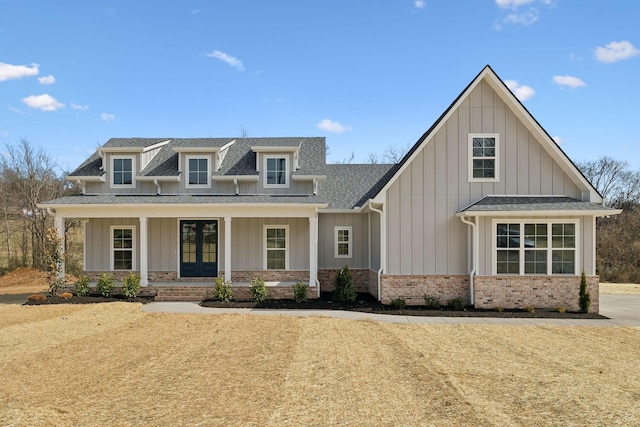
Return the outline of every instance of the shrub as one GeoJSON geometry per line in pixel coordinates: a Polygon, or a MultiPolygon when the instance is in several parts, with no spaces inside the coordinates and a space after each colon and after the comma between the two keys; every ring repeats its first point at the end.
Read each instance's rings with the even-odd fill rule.
{"type": "Polygon", "coordinates": [[[439,309],[441,306],[441,300],[437,297],[426,295],[424,295],[424,302],[427,309],[439,309]]]}
{"type": "Polygon", "coordinates": [[[394,299],[390,302],[390,304],[393,309],[397,309],[399,310],[405,308],[406,304],[406,303],[405,299],[399,297],[394,299]]]}
{"type": "Polygon", "coordinates": [[[76,295],[81,296],[85,296],[89,295],[90,291],[89,284],[89,278],[85,275],[81,275],[83,276],[80,276],[77,282],[74,287],[74,291],[76,295]]]}
{"type": "Polygon", "coordinates": [[[140,281],[140,277],[132,272],[124,278],[122,282],[122,292],[125,297],[130,298],[135,298],[139,293],[141,288],[140,281]]]}
{"type": "Polygon", "coordinates": [[[105,297],[109,297],[115,284],[115,280],[113,274],[107,273],[102,273],[97,283],[97,290],[99,294],[105,297]]]}
{"type": "Polygon", "coordinates": [[[218,277],[215,281],[215,287],[213,295],[215,299],[222,301],[228,301],[232,300],[233,296],[233,292],[231,288],[231,281],[225,281],[223,277],[218,277]]]}
{"type": "Polygon", "coordinates": [[[558,306],[554,308],[554,311],[560,313],[565,313],[566,311],[565,307],[563,306],[558,306]]]}
{"type": "Polygon", "coordinates": [[[504,310],[505,309],[501,306],[497,306],[494,308],[496,312],[503,312],[504,310]]]}
{"type": "Polygon", "coordinates": [[[357,295],[355,289],[353,285],[352,276],[347,264],[344,267],[337,271],[334,282],[335,285],[333,293],[333,300],[337,302],[355,302],[357,295]]]}
{"type": "Polygon", "coordinates": [[[43,294],[34,294],[27,297],[28,302],[29,301],[43,301],[47,299],[47,297],[43,294]]]}
{"type": "Polygon", "coordinates": [[[465,309],[465,303],[462,297],[454,297],[447,301],[447,307],[455,311],[461,311],[465,309]]]}
{"type": "Polygon", "coordinates": [[[64,287],[64,276],[62,273],[62,269],[64,260],[62,248],[63,239],[58,236],[58,230],[54,226],[47,229],[45,249],[45,256],[47,268],[47,277],[49,285],[49,290],[52,295],[57,295],[64,287]]]}
{"type": "Polygon", "coordinates": [[[529,312],[530,313],[534,313],[535,311],[535,310],[534,306],[528,305],[524,307],[525,311],[529,312]]]}
{"type": "Polygon", "coordinates": [[[265,282],[262,278],[258,277],[253,277],[250,286],[250,290],[252,297],[254,301],[259,303],[265,300],[267,296],[267,290],[265,282]]]}
{"type": "Polygon", "coordinates": [[[579,297],[579,301],[580,311],[584,313],[588,313],[590,309],[591,302],[589,293],[587,289],[586,276],[584,272],[582,272],[580,284],[579,297]]]}
{"type": "Polygon", "coordinates": [[[301,282],[297,282],[293,287],[294,298],[297,303],[303,302],[307,300],[307,291],[309,286],[308,283],[301,282]]]}
{"type": "Polygon", "coordinates": [[[69,299],[73,297],[74,296],[70,293],[68,292],[64,292],[60,294],[59,297],[63,299],[69,299]]]}

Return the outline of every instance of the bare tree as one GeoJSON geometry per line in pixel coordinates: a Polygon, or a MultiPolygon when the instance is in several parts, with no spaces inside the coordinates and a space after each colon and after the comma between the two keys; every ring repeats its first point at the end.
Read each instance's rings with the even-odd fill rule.
{"type": "Polygon", "coordinates": [[[386,148],[384,155],[385,159],[391,163],[398,164],[409,150],[410,150],[411,146],[410,144],[407,144],[403,146],[397,146],[391,145],[386,148]]]}
{"type": "Polygon", "coordinates": [[[619,208],[628,208],[636,205],[640,203],[640,171],[635,171],[631,170],[629,164],[625,161],[617,160],[606,156],[604,156],[596,160],[579,163],[577,165],[582,172],[591,182],[604,198],[606,205],[619,208]]]}
{"type": "Polygon", "coordinates": [[[379,159],[378,154],[374,153],[368,153],[367,158],[366,156],[365,162],[369,164],[377,164],[379,163],[379,159]]]}
{"type": "Polygon", "coordinates": [[[341,161],[339,160],[334,163],[338,164],[351,164],[353,161],[355,157],[355,153],[353,150],[350,155],[346,157],[342,160],[341,161]]]}
{"type": "Polygon", "coordinates": [[[249,136],[249,134],[247,128],[245,126],[241,126],[240,131],[240,138],[248,138],[249,136]]]}
{"type": "Polygon", "coordinates": [[[22,264],[26,264],[29,251],[31,256],[31,265],[36,268],[44,268],[44,252],[46,237],[46,229],[53,222],[47,212],[37,208],[37,203],[61,196],[65,190],[62,178],[56,175],[57,166],[50,156],[41,149],[35,149],[28,140],[22,138],[16,146],[7,146],[5,155],[0,158],[0,175],[2,183],[1,187],[4,208],[6,240],[8,245],[7,252],[12,258],[16,257],[15,251],[10,248],[11,236],[15,231],[15,225],[11,226],[12,223],[19,223],[22,230],[21,248],[22,264]]]}

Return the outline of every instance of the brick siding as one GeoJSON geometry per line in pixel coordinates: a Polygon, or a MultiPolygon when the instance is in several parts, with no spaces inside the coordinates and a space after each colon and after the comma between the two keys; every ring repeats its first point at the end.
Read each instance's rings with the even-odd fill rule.
{"type": "MultiPolygon", "coordinates": [[[[475,276],[474,285],[475,307],[491,309],[496,307],[511,308],[522,308],[529,306],[540,308],[555,308],[561,306],[570,311],[579,311],[579,304],[580,276],[475,276]]],[[[591,301],[591,312],[599,313],[599,276],[587,276],[587,286],[591,301]]]]}
{"type": "Polygon", "coordinates": [[[469,275],[383,275],[381,277],[381,303],[388,304],[393,300],[397,298],[402,298],[406,301],[407,305],[423,305],[425,295],[439,298],[444,305],[447,301],[456,297],[461,297],[468,305],[470,301],[469,282],[469,275]]]}
{"type": "MultiPolygon", "coordinates": [[[[354,286],[357,292],[367,293],[367,292],[371,293],[370,289],[371,273],[372,270],[366,269],[350,269],[354,286]]],[[[323,292],[332,292],[335,286],[334,281],[337,273],[339,269],[323,269],[318,271],[318,278],[323,292]]],[[[375,287],[376,291],[372,295],[376,296],[377,290],[377,272],[375,279],[376,280],[375,287]]]]}

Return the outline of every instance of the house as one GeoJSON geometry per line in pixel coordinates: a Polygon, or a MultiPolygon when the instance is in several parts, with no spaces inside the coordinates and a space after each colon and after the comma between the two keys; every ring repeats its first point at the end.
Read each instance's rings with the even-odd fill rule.
{"type": "Polygon", "coordinates": [[[39,204],[55,212],[57,229],[62,230],[65,219],[82,219],[85,227],[84,270],[94,280],[101,272],[115,272],[118,278],[132,270],[140,274],[143,286],[165,283],[211,282],[218,275],[235,283],[248,282],[254,275],[279,285],[269,289],[272,297],[291,295],[290,282],[308,281],[310,296],[331,289],[336,270],[348,263],[358,290],[368,292],[386,303],[402,297],[410,304],[422,304],[425,294],[445,301],[458,296],[479,308],[532,306],[577,308],[581,272],[586,274],[594,310],[598,310],[598,279],[595,262],[596,218],[621,212],[602,205],[602,197],[488,65],[481,71],[397,165],[364,165],[326,164],[325,138],[112,138],[67,177],[82,186],[82,193],[39,204]]]}

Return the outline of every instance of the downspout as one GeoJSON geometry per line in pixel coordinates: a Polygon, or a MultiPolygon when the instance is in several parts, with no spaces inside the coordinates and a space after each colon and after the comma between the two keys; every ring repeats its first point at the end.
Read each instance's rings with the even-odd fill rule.
{"type": "Polygon", "coordinates": [[[462,222],[470,226],[472,230],[472,268],[469,274],[470,298],[470,303],[473,307],[474,303],[474,277],[476,273],[476,267],[477,269],[476,260],[477,251],[476,244],[477,246],[476,231],[476,223],[468,220],[463,215],[460,218],[462,222]]]}
{"type": "MultiPolygon", "coordinates": [[[[378,301],[381,301],[381,273],[382,275],[384,265],[383,260],[384,247],[383,242],[386,239],[383,239],[384,227],[384,223],[383,210],[379,209],[373,207],[371,201],[370,201],[369,205],[369,209],[374,212],[380,214],[380,267],[377,273],[377,295],[378,301]]],[[[371,242],[368,243],[371,244],[371,242]]]]}

